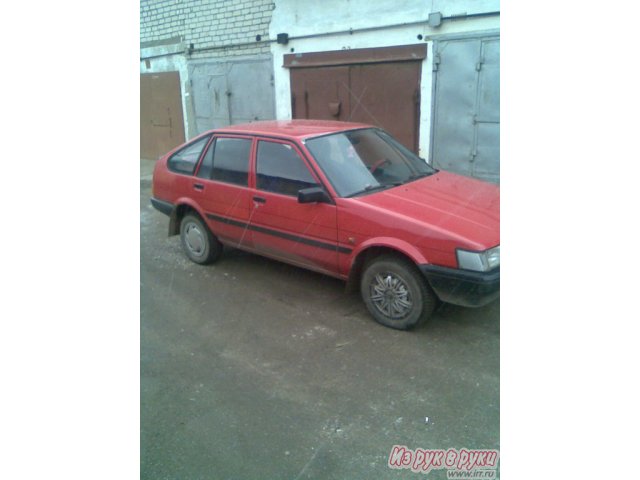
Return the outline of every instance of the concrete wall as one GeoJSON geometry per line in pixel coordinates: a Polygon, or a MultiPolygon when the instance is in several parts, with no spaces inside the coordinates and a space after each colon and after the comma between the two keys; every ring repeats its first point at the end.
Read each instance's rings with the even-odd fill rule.
{"type": "Polygon", "coordinates": [[[283,67],[283,55],[291,52],[301,53],[358,48],[371,48],[421,43],[426,42],[428,46],[428,54],[422,65],[420,134],[419,147],[421,156],[427,157],[430,149],[433,74],[432,69],[432,55],[433,39],[442,36],[499,30],[499,16],[450,20],[444,20],[439,27],[431,28],[425,23],[420,25],[401,25],[422,21],[426,22],[430,12],[441,12],[443,17],[465,14],[475,14],[499,11],[499,0],[405,0],[400,2],[396,0],[326,0],[319,2],[292,0],[277,0],[269,30],[271,38],[276,38],[278,33],[288,33],[292,38],[287,45],[272,44],[276,113],[278,119],[291,119],[290,77],[288,69],[283,67]],[[352,29],[353,33],[326,34],[352,29]],[[295,37],[312,35],[312,38],[296,39],[295,37]],[[377,28],[374,30],[359,32],[363,28],[377,28]]]}
{"type": "Polygon", "coordinates": [[[186,138],[190,138],[207,129],[227,125],[231,120],[235,123],[258,119],[274,118],[273,79],[268,27],[274,7],[272,0],[140,0],[140,73],[178,71],[180,75],[186,138]],[[226,104],[231,88],[222,89],[222,85],[236,87],[230,104],[226,104]],[[246,83],[247,95],[241,95],[241,90],[246,83]],[[255,40],[259,34],[260,41],[255,40]]]}

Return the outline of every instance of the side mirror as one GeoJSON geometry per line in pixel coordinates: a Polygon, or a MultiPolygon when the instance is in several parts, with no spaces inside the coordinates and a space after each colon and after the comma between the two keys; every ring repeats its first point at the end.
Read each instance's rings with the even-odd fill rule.
{"type": "Polygon", "coordinates": [[[309,187],[311,188],[302,189],[298,191],[298,203],[331,203],[331,199],[324,189],[321,187],[309,187]]]}

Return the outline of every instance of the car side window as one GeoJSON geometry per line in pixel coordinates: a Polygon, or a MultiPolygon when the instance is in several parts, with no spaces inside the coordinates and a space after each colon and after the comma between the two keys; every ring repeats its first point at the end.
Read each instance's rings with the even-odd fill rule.
{"type": "Polygon", "coordinates": [[[201,178],[205,178],[243,186],[248,186],[248,175],[249,161],[252,139],[230,138],[221,137],[216,139],[207,152],[198,172],[197,176],[201,178]]]}
{"type": "Polygon", "coordinates": [[[302,159],[291,145],[266,141],[259,141],[257,155],[257,188],[263,190],[286,195],[297,196],[299,190],[318,185],[302,159]]]}
{"type": "Polygon", "coordinates": [[[205,146],[211,137],[207,136],[200,139],[180,150],[171,156],[168,161],[168,168],[172,171],[189,175],[193,174],[196,165],[205,146]]]}

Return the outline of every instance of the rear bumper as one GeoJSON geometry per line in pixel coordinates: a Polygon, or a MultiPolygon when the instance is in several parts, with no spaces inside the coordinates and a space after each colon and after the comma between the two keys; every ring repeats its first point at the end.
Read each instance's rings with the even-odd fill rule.
{"type": "Polygon", "coordinates": [[[499,267],[489,272],[479,272],[429,265],[418,265],[420,270],[427,280],[429,284],[441,301],[467,307],[477,307],[485,305],[499,297],[500,283],[500,272],[499,267]]]}
{"type": "Polygon", "coordinates": [[[159,211],[169,216],[171,216],[172,212],[173,212],[174,206],[172,203],[157,199],[152,197],[150,200],[153,207],[159,211]]]}

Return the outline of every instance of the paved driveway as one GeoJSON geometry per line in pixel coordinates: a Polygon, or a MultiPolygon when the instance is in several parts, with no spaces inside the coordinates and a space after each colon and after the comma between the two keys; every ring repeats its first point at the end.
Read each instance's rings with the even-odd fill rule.
{"type": "MultiPolygon", "coordinates": [[[[357,294],[345,294],[343,282],[235,250],[228,250],[216,264],[204,267],[191,263],[182,253],[178,237],[167,237],[168,218],[150,207],[150,162],[141,162],[141,479],[350,479],[425,478],[422,474],[388,469],[387,460],[392,447],[397,444],[414,449],[499,448],[499,301],[477,310],[443,305],[426,325],[413,332],[399,332],[378,325],[369,316],[357,294]]],[[[446,478],[445,471],[433,471],[426,478],[446,478]]]]}

